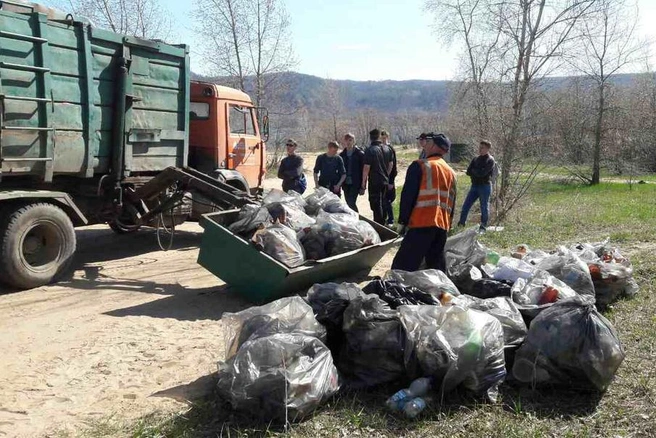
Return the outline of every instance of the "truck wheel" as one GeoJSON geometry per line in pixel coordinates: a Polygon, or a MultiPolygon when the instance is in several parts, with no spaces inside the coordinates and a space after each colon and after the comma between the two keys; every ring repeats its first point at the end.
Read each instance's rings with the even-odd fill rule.
{"type": "Polygon", "coordinates": [[[37,287],[50,283],[71,264],[76,247],[76,238],[73,225],[67,214],[60,208],[54,205],[46,203],[37,203],[24,206],[6,215],[0,229],[0,279],[9,285],[17,288],[26,289],[37,287]]]}

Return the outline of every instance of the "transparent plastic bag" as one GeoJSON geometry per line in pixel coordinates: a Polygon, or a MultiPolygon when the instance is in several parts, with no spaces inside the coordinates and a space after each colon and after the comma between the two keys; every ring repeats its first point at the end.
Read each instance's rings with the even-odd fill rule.
{"type": "Polygon", "coordinates": [[[223,315],[222,321],[226,329],[226,360],[235,355],[241,345],[250,340],[281,333],[297,333],[325,340],[326,330],[315,318],[312,307],[299,296],[294,296],[280,299],[262,306],[252,307],[237,313],[227,313],[223,315]]]}
{"type": "Polygon", "coordinates": [[[612,262],[600,262],[588,264],[595,290],[595,294],[597,302],[600,306],[607,306],[623,296],[631,297],[637,294],[639,288],[633,277],[633,269],[629,262],[620,263],[612,262]]]}
{"type": "Polygon", "coordinates": [[[488,251],[488,249],[478,241],[478,234],[476,228],[471,228],[448,238],[445,245],[445,253],[447,269],[450,274],[452,268],[458,265],[469,264],[478,267],[482,266],[485,262],[488,251]]]}
{"type": "MultiPolygon", "coordinates": [[[[357,217],[343,213],[328,213],[321,211],[317,218],[317,225],[319,228],[319,233],[326,239],[326,251],[329,256],[333,256],[356,250],[364,247],[367,243],[367,239],[373,238],[367,229],[361,225],[357,217]]],[[[377,242],[380,243],[380,237],[378,236],[377,242]]],[[[373,230],[374,233],[378,234],[373,230]]]]}
{"type": "Polygon", "coordinates": [[[533,275],[536,269],[535,267],[519,259],[508,257],[501,257],[498,262],[495,268],[486,271],[493,279],[509,281],[515,283],[519,278],[528,279],[533,275]]]}
{"type": "Polygon", "coordinates": [[[246,204],[239,212],[237,220],[228,226],[228,229],[235,234],[246,234],[256,229],[261,226],[266,226],[274,221],[266,208],[250,204],[246,204]]]}
{"type": "Polygon", "coordinates": [[[339,370],[349,382],[349,386],[356,388],[364,388],[384,384],[404,382],[407,377],[404,359],[405,345],[405,337],[397,311],[391,309],[386,303],[376,296],[372,295],[352,299],[344,312],[343,321],[343,330],[345,337],[345,342],[336,361],[339,370]]]}
{"type": "Polygon", "coordinates": [[[306,211],[309,215],[314,216],[318,215],[322,211],[329,213],[338,213],[347,214],[357,219],[358,215],[356,212],[349,208],[347,204],[343,201],[334,193],[323,187],[319,187],[311,194],[306,197],[306,211]]]}
{"type": "Polygon", "coordinates": [[[225,363],[219,364],[218,392],[224,398],[229,401],[233,409],[257,416],[266,421],[286,422],[299,420],[316,410],[325,400],[337,392],[339,388],[338,373],[328,349],[319,339],[297,333],[284,333],[250,340],[241,346],[235,356],[225,363]]]}
{"type": "Polygon", "coordinates": [[[289,204],[278,202],[265,205],[274,220],[291,228],[297,232],[305,228],[310,227],[316,224],[316,220],[305,213],[304,209],[300,208],[296,205],[292,203],[289,204]]]}
{"type": "Polygon", "coordinates": [[[262,204],[265,206],[276,203],[280,203],[294,206],[296,209],[304,210],[307,205],[306,201],[300,194],[295,191],[291,190],[287,192],[277,189],[271,189],[264,197],[262,200],[262,204]]]}
{"type": "Polygon", "coordinates": [[[588,295],[594,298],[595,292],[593,282],[590,273],[588,265],[574,253],[563,246],[560,246],[556,253],[541,258],[536,264],[536,269],[548,272],[572,288],[573,290],[582,295],[588,295]]]}
{"type": "Polygon", "coordinates": [[[506,347],[511,346],[519,346],[525,338],[527,333],[527,327],[518,308],[512,300],[508,297],[501,297],[482,299],[466,295],[462,295],[454,299],[454,304],[464,307],[480,311],[491,315],[498,319],[502,326],[504,335],[504,344],[506,347]]]}
{"type": "Polygon", "coordinates": [[[258,229],[253,236],[251,240],[264,252],[287,266],[292,268],[302,265],[305,261],[305,253],[303,247],[297,238],[296,233],[290,228],[277,222],[266,227],[258,229]]]}
{"type": "Polygon", "coordinates": [[[557,301],[569,299],[579,296],[576,292],[564,283],[545,271],[537,271],[529,280],[519,279],[513,286],[511,292],[513,301],[517,304],[522,314],[529,320],[536,317],[541,311],[550,306],[557,301]]]}
{"type": "Polygon", "coordinates": [[[516,379],[522,382],[536,384],[547,383],[594,389],[605,392],[626,355],[612,324],[596,310],[593,301],[588,297],[579,296],[573,299],[559,302],[539,314],[532,322],[525,341],[516,353],[513,374],[516,379]]]}
{"type": "Polygon", "coordinates": [[[442,396],[460,385],[479,394],[485,394],[492,400],[496,400],[499,386],[506,375],[504,353],[504,335],[501,323],[494,317],[485,313],[455,305],[442,307],[432,306],[401,306],[399,310],[402,323],[408,338],[408,346],[406,350],[406,362],[411,366],[417,361],[422,376],[433,376],[436,382],[441,382],[441,390],[442,396]]]}
{"type": "Polygon", "coordinates": [[[588,266],[594,287],[597,305],[601,307],[607,306],[622,296],[632,297],[638,293],[639,288],[633,277],[633,269],[630,260],[622,255],[619,249],[610,245],[610,239],[595,243],[579,243],[571,248],[588,266]]]}
{"type": "Polygon", "coordinates": [[[389,270],[382,279],[400,284],[406,287],[414,287],[430,294],[441,300],[443,294],[447,293],[453,296],[458,296],[460,293],[457,288],[444,272],[432,269],[410,272],[399,270],[389,270]]]}
{"type": "Polygon", "coordinates": [[[372,225],[362,220],[357,222],[356,227],[363,239],[363,246],[377,245],[381,243],[381,237],[372,225]]]}

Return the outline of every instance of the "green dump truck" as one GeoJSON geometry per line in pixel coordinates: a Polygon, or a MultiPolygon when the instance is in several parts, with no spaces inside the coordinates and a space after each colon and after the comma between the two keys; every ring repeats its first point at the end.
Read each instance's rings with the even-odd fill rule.
{"type": "Polygon", "coordinates": [[[182,222],[193,214],[193,195],[220,207],[238,207],[252,201],[249,193],[260,185],[264,174],[266,132],[260,134],[258,119],[267,120],[252,104],[250,98],[239,90],[191,81],[188,46],[139,39],[103,30],[68,15],[23,2],[0,1],[0,281],[19,288],[35,287],[52,281],[70,263],[76,246],[74,226],[107,222],[116,232],[126,233],[158,220],[165,224],[182,222]]]}

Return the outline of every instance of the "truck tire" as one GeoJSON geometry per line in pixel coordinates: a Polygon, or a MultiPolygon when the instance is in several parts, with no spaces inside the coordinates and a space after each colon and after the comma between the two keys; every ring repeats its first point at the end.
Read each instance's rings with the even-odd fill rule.
{"type": "Polygon", "coordinates": [[[28,289],[44,285],[51,282],[68,268],[72,261],[76,246],[76,238],[73,225],[67,214],[60,208],[54,205],[46,203],[35,203],[23,206],[5,215],[4,219],[0,225],[0,279],[8,285],[21,289],[28,289]]]}

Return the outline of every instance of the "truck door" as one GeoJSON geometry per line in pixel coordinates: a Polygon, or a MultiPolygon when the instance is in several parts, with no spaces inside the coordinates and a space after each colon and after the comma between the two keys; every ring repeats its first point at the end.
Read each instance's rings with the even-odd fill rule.
{"type": "Polygon", "coordinates": [[[260,172],[263,167],[261,150],[262,146],[259,131],[255,122],[254,108],[241,105],[237,103],[227,103],[227,109],[229,129],[227,147],[227,167],[238,171],[244,176],[251,188],[259,186],[260,180],[260,172]]]}

